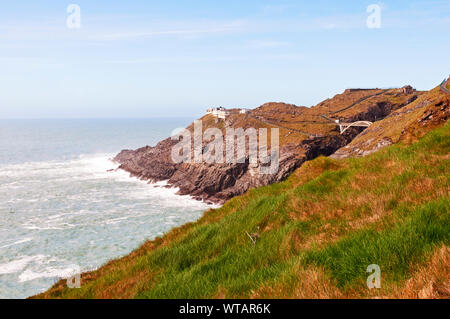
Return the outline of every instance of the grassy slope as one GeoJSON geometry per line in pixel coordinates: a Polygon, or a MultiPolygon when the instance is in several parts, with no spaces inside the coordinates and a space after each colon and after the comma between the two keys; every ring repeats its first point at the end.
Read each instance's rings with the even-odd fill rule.
{"type": "Polygon", "coordinates": [[[173,230],[163,237],[148,242],[128,256],[111,262],[94,272],[82,274],[82,289],[66,289],[63,280],[38,298],[209,298],[214,297],[291,298],[402,297],[440,297],[449,295],[449,265],[450,215],[449,183],[450,123],[435,130],[411,145],[399,144],[384,149],[367,157],[336,160],[322,157],[306,163],[285,182],[253,190],[245,195],[233,199],[220,209],[207,211],[199,221],[173,230]],[[382,272],[382,289],[369,291],[365,285],[368,264],[379,264],[382,272]],[[260,238],[254,246],[245,232],[254,233],[259,228],[260,238]]]}

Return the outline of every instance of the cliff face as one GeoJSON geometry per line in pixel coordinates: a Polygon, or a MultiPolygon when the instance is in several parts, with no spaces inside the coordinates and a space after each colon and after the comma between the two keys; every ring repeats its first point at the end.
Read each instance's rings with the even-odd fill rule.
{"type": "MultiPolygon", "coordinates": [[[[264,175],[260,174],[258,167],[251,166],[247,155],[245,163],[217,164],[209,164],[205,163],[197,164],[183,163],[177,164],[172,162],[171,155],[172,147],[177,143],[169,138],[159,143],[154,147],[145,147],[134,151],[124,150],[115,157],[115,161],[121,164],[119,168],[128,171],[133,176],[152,182],[167,180],[170,186],[179,188],[179,195],[190,195],[199,200],[214,203],[222,203],[233,197],[244,193],[250,188],[267,185],[285,179],[312,154],[321,151],[317,146],[313,145],[305,154],[303,147],[290,144],[280,148],[279,170],[276,174],[264,175]]],[[[343,142],[338,142],[340,146],[343,146],[343,142]]]]}
{"type": "Polygon", "coordinates": [[[332,156],[334,158],[342,158],[364,156],[371,154],[385,147],[396,143],[400,141],[414,141],[421,137],[432,129],[445,123],[450,117],[450,96],[442,92],[438,87],[413,100],[404,107],[388,113],[383,120],[378,121],[365,130],[354,139],[346,146],[336,151],[332,156]]]}
{"type": "MultiPolygon", "coordinates": [[[[256,109],[244,114],[233,112],[225,120],[219,121],[211,115],[202,117],[203,129],[216,127],[224,132],[226,128],[269,128],[278,128],[280,133],[280,145],[279,168],[275,174],[260,174],[259,164],[249,164],[248,151],[244,163],[222,164],[214,164],[174,163],[171,158],[172,149],[178,142],[169,138],[160,142],[154,147],[147,146],[136,150],[123,150],[114,159],[120,164],[120,168],[141,179],[154,182],[167,180],[170,187],[179,187],[179,195],[190,195],[197,199],[215,203],[223,203],[233,197],[244,193],[251,188],[263,186],[284,180],[306,161],[322,155],[328,156],[350,143],[364,128],[352,128],[341,135],[336,124],[320,116],[327,115],[332,118],[347,121],[365,120],[370,121],[379,120],[421,96],[420,92],[399,93],[395,90],[376,90],[348,91],[310,108],[281,103],[267,103],[256,109]]],[[[193,124],[187,128],[193,131],[193,124]]]]}

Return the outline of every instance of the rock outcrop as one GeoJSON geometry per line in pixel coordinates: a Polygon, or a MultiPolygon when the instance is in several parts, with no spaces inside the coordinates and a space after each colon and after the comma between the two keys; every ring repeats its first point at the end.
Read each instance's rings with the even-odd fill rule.
{"type": "MultiPolygon", "coordinates": [[[[347,91],[314,107],[309,108],[281,103],[267,103],[256,109],[243,114],[232,112],[226,120],[219,120],[208,114],[202,118],[203,128],[216,127],[223,131],[228,127],[239,128],[280,128],[280,138],[279,168],[275,174],[260,174],[260,164],[250,164],[247,152],[244,163],[220,164],[196,163],[173,163],[171,156],[172,149],[177,142],[170,138],[163,140],[153,147],[148,146],[135,150],[124,150],[114,158],[120,164],[119,168],[128,171],[131,175],[150,182],[167,181],[169,187],[178,187],[180,195],[190,195],[199,200],[214,203],[223,203],[234,196],[242,194],[252,188],[266,185],[284,180],[295,170],[305,162],[321,155],[328,156],[348,145],[364,128],[351,128],[341,135],[337,126],[320,116],[328,112],[348,121],[376,121],[386,117],[394,111],[418,98],[419,92],[406,92],[400,97],[392,90],[376,90],[367,90],[347,91]]],[[[187,128],[192,131],[193,125],[187,128]]]]}
{"type": "Polygon", "coordinates": [[[267,185],[285,179],[306,160],[315,157],[321,152],[331,153],[345,142],[338,140],[333,140],[334,145],[327,145],[325,141],[312,140],[299,145],[285,145],[280,148],[279,168],[275,174],[260,174],[259,165],[251,165],[247,156],[244,163],[219,164],[195,163],[173,163],[171,156],[171,150],[176,142],[167,139],[152,147],[145,147],[134,151],[124,150],[113,159],[120,164],[119,168],[128,171],[131,175],[150,182],[167,180],[169,186],[179,188],[179,195],[190,195],[199,200],[214,203],[222,203],[233,197],[244,193],[251,188],[267,185]]]}
{"type": "Polygon", "coordinates": [[[416,98],[412,99],[407,105],[390,113],[381,120],[376,122],[360,134],[347,145],[335,152],[331,157],[336,158],[343,158],[365,156],[369,155],[385,147],[396,143],[400,141],[411,141],[416,140],[431,130],[447,121],[450,116],[450,95],[442,93],[438,87],[416,98]]]}

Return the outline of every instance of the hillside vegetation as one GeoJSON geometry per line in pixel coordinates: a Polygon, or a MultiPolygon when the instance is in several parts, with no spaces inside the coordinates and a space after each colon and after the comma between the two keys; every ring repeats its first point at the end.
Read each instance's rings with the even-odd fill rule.
{"type": "Polygon", "coordinates": [[[306,163],[294,172],[286,181],[252,190],[227,202],[222,208],[207,211],[201,219],[173,230],[164,236],[147,242],[128,256],[111,262],[95,271],[82,274],[81,289],[68,289],[63,280],[37,298],[367,298],[376,297],[415,298],[450,298],[449,266],[450,246],[450,123],[435,129],[417,140],[405,140],[365,157],[340,159],[320,157],[306,163]],[[381,289],[367,289],[367,268],[372,263],[381,267],[381,289]],[[255,245],[246,233],[258,235],[255,245]]]}
{"type": "MultiPolygon", "coordinates": [[[[257,128],[263,127],[280,129],[280,147],[291,143],[297,144],[313,135],[324,136],[339,135],[339,130],[336,124],[325,119],[320,115],[326,115],[334,119],[341,119],[345,121],[360,120],[376,121],[382,119],[393,111],[403,107],[426,92],[416,91],[402,93],[397,89],[382,90],[378,89],[368,90],[346,91],[309,108],[290,104],[274,102],[267,103],[245,114],[231,113],[225,122],[217,123],[212,115],[203,116],[203,128],[217,127],[223,130],[226,126],[246,128],[250,127],[257,128]]],[[[353,128],[356,132],[360,130],[353,128]]]]}
{"type": "MultiPolygon", "coordinates": [[[[290,175],[306,161],[311,160],[319,156],[330,156],[348,144],[363,131],[365,127],[350,127],[342,134],[338,122],[349,123],[363,120],[380,122],[387,117],[411,104],[430,92],[419,92],[408,86],[401,89],[350,89],[310,108],[283,103],[271,102],[252,110],[227,109],[228,115],[218,118],[212,114],[207,114],[200,119],[203,131],[212,128],[222,130],[222,136],[231,130],[252,128],[254,133],[259,128],[276,128],[279,153],[278,170],[273,174],[263,174],[264,168],[269,165],[259,160],[255,163],[251,163],[249,147],[245,147],[244,154],[240,161],[230,163],[219,160],[213,163],[193,161],[191,154],[185,154],[187,159],[191,159],[189,163],[180,163],[173,160],[172,153],[179,140],[170,138],[164,139],[154,146],[146,146],[133,150],[123,150],[113,158],[119,164],[119,168],[130,173],[134,177],[154,183],[164,181],[171,187],[178,188],[178,195],[190,195],[192,198],[210,203],[222,204],[234,197],[245,194],[249,189],[261,187],[286,180],[290,175]]],[[[227,135],[226,141],[216,136],[202,139],[202,150],[216,154],[217,146],[209,144],[214,139],[224,145],[222,152],[237,146],[236,138],[227,135]]],[[[272,130],[268,130],[267,145],[271,149],[271,137],[272,130]]],[[[186,128],[192,132],[199,122],[194,122],[186,128]]],[[[187,139],[193,150],[195,144],[187,139]]],[[[349,152],[344,151],[343,158],[349,152]]],[[[247,134],[253,131],[247,129],[247,134]]],[[[260,143],[265,144],[265,138],[260,143]]],[[[425,103],[420,107],[425,108],[425,103]]]]}
{"type": "Polygon", "coordinates": [[[399,142],[401,140],[406,140],[413,141],[422,136],[427,132],[434,128],[439,126],[446,122],[450,116],[450,96],[441,92],[440,87],[435,88],[422,94],[416,99],[407,105],[396,110],[391,113],[382,120],[376,122],[354,138],[350,143],[333,154],[332,157],[337,158],[341,158],[367,155],[377,151],[382,148],[399,142]]]}

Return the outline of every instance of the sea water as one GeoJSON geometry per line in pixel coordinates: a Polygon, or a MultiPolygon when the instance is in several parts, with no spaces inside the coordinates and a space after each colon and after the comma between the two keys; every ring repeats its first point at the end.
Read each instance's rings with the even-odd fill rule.
{"type": "Polygon", "coordinates": [[[78,270],[86,271],[95,269],[110,260],[129,253],[145,241],[162,235],[172,228],[199,218],[208,205],[185,196],[176,195],[177,190],[163,187],[165,182],[150,184],[129,176],[125,171],[116,170],[118,164],[110,160],[122,149],[132,149],[147,145],[154,145],[160,140],[169,136],[174,129],[187,126],[191,119],[127,120],[0,120],[0,298],[24,298],[46,290],[60,278],[71,275],[78,270]]]}

